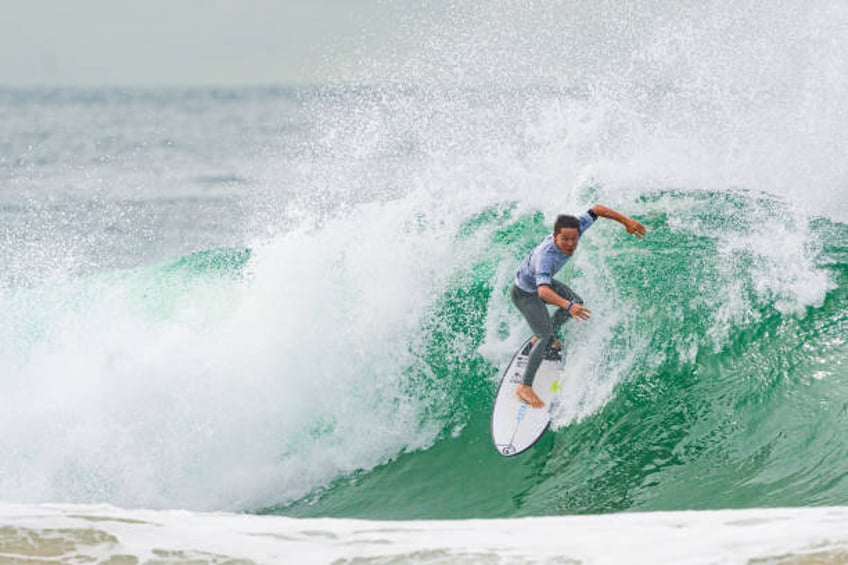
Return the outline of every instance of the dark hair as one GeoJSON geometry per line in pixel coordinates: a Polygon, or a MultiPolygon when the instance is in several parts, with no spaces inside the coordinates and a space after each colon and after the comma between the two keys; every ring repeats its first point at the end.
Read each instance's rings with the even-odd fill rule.
{"type": "Polygon", "coordinates": [[[579,230],[580,226],[580,222],[576,217],[569,215],[559,215],[556,220],[554,228],[554,234],[558,234],[561,229],[566,228],[573,228],[579,230]]]}

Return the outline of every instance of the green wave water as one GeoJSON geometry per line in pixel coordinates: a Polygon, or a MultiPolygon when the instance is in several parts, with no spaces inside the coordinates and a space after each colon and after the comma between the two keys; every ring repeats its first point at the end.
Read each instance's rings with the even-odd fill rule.
{"type": "MultiPolygon", "coordinates": [[[[522,458],[503,459],[490,444],[489,417],[499,372],[508,360],[494,361],[481,355],[489,309],[507,299],[508,279],[495,276],[499,263],[513,264],[547,231],[541,214],[516,216],[510,205],[488,209],[466,222],[456,240],[489,233],[486,255],[455,277],[423,324],[423,345],[406,375],[408,394],[419,395],[430,407],[423,417],[438,419],[443,433],[430,449],[407,451],[375,469],[353,472],[291,504],[267,508],[264,512],[301,517],[328,516],[390,519],[500,517],[662,510],[831,505],[848,503],[848,450],[843,439],[848,419],[848,292],[848,227],[819,217],[808,222],[776,198],[747,192],[661,192],[643,194],[637,215],[650,230],[641,244],[617,230],[610,240],[588,231],[578,253],[584,258],[565,278],[575,289],[603,304],[589,324],[597,324],[604,311],[615,320],[594,371],[625,367],[607,399],[591,413],[556,419],[555,428],[522,458]]],[[[566,343],[579,340],[584,328],[566,328],[566,343]]]]}
{"type": "Polygon", "coordinates": [[[13,432],[4,441],[0,490],[9,499],[212,509],[228,508],[301,517],[329,516],[386,519],[511,517],[633,511],[839,505],[848,504],[848,451],[843,440],[848,414],[848,294],[848,226],[793,209],[778,197],[749,191],[646,191],[625,206],[650,229],[647,238],[638,242],[613,222],[601,221],[586,234],[562,278],[587,300],[594,319],[564,328],[569,379],[551,430],[526,455],[503,459],[491,444],[490,415],[499,376],[528,330],[507,297],[513,274],[522,256],[551,229],[545,214],[509,201],[449,217],[376,213],[413,231],[373,262],[373,243],[396,231],[382,225],[364,240],[355,239],[368,217],[316,230],[293,232],[256,248],[218,248],[143,267],[69,279],[58,285],[3,290],[10,323],[3,326],[7,406],[0,422],[13,432]],[[436,242],[400,266],[390,264],[406,246],[431,239],[436,242]],[[404,278],[418,261],[443,269],[434,280],[404,278]],[[412,317],[384,305],[424,306],[412,317]],[[432,294],[413,297],[407,290],[414,284],[432,294]],[[373,293],[374,268],[385,284],[373,293]],[[338,233],[349,234],[336,249],[338,233]]]}

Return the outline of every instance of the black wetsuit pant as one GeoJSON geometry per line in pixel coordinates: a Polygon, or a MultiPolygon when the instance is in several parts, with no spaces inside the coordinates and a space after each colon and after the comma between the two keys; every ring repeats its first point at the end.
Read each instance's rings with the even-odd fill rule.
{"type": "MultiPolygon", "coordinates": [[[[532,386],[535,375],[549,347],[553,344],[556,334],[560,328],[572,315],[564,308],[557,308],[553,315],[550,315],[546,303],[535,293],[529,293],[513,285],[511,292],[511,297],[514,304],[524,316],[538,340],[531,351],[523,382],[526,386],[532,386]]],[[[565,284],[553,279],[550,287],[554,292],[565,299],[583,305],[583,300],[565,284]]]]}

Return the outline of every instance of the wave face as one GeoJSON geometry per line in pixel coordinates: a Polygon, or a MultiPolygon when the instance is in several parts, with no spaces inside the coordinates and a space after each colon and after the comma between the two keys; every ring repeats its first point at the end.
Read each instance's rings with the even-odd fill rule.
{"type": "Polygon", "coordinates": [[[529,243],[546,233],[540,216],[515,217],[503,211],[474,218],[475,228],[488,236],[487,254],[498,259],[474,262],[459,272],[425,318],[414,379],[435,392],[419,393],[441,414],[442,434],[432,449],[404,454],[378,469],[343,478],[308,498],[275,510],[298,516],[336,515],[393,518],[541,515],[649,510],[842,504],[846,490],[840,423],[845,416],[846,292],[848,229],[825,219],[797,224],[787,208],[770,198],[748,194],[675,192],[647,193],[639,199],[637,216],[647,219],[652,235],[638,244],[612,226],[597,226],[584,237],[572,282],[596,314],[591,322],[566,328],[568,382],[554,428],[532,452],[520,459],[499,459],[491,445],[488,420],[497,377],[526,331],[507,304],[510,267],[529,243]]]}
{"type": "Polygon", "coordinates": [[[107,503],[137,507],[244,510],[310,516],[455,518],[767,506],[845,505],[848,498],[844,436],[848,319],[848,173],[841,149],[848,146],[844,75],[846,8],[840,3],[799,3],[767,17],[728,4],[674,8],[645,1],[636,17],[617,3],[565,14],[452,4],[445,18],[418,13],[423,49],[367,70],[373,86],[176,92],[2,91],[0,97],[11,158],[0,162],[4,174],[0,338],[0,499],[17,502],[107,503]],[[569,381],[552,431],[526,456],[506,461],[490,445],[489,416],[499,374],[529,330],[507,299],[509,286],[521,256],[549,231],[557,213],[581,211],[599,201],[640,219],[650,231],[641,243],[604,220],[589,231],[562,277],[595,313],[591,321],[566,327],[569,381]],[[35,129],[25,115],[53,116],[35,129]]]}

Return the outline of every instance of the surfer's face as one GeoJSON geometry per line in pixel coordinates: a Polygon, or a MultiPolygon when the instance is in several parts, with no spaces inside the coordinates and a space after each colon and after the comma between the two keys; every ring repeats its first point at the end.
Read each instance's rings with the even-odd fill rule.
{"type": "Polygon", "coordinates": [[[576,228],[561,228],[558,232],[554,234],[554,242],[559,250],[566,255],[571,256],[577,247],[579,239],[579,230],[576,228]]]}

